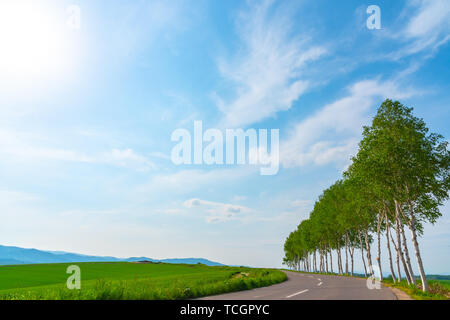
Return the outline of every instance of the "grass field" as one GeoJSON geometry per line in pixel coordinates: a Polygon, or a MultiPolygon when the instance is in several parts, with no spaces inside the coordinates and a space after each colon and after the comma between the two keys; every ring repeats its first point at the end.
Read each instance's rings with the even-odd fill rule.
{"type": "Polygon", "coordinates": [[[410,285],[404,279],[399,283],[393,283],[392,279],[384,279],[383,281],[384,283],[402,290],[408,294],[414,299],[419,300],[450,300],[450,280],[428,280],[429,288],[429,292],[423,292],[421,289],[421,281],[417,280],[416,286],[410,285]]]}
{"type": "Polygon", "coordinates": [[[111,299],[185,299],[248,289],[270,285],[286,280],[286,276],[282,271],[271,269],[259,269],[239,267],[212,267],[203,265],[169,264],[147,264],[120,262],[112,263],[85,263],[0,266],[0,299],[21,299],[43,300],[78,299],[100,300],[111,299]],[[67,266],[77,264],[81,270],[81,290],[68,290],[66,284],[67,278],[71,275],[66,273],[67,266]]]}

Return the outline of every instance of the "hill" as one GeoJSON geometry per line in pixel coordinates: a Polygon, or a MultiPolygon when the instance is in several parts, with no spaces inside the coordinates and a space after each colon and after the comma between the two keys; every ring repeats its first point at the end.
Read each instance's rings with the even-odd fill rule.
{"type": "Polygon", "coordinates": [[[26,300],[30,299],[49,300],[85,299],[90,300],[123,299],[127,300],[160,299],[188,299],[198,297],[266,286],[286,280],[286,274],[278,270],[221,266],[207,266],[203,264],[143,263],[117,262],[82,262],[77,264],[81,271],[80,278],[81,290],[70,290],[67,286],[68,274],[67,269],[72,263],[37,264],[27,265],[0,266],[0,300],[26,300]]]}
{"type": "Polygon", "coordinates": [[[181,258],[165,259],[159,260],[146,257],[140,257],[120,258],[108,256],[94,256],[58,251],[47,251],[35,249],[22,248],[14,246],[6,246],[0,245],[0,265],[34,264],[45,263],[60,263],[83,262],[130,262],[145,261],[171,263],[195,264],[199,263],[211,266],[225,266],[223,264],[202,258],[181,258]]]}

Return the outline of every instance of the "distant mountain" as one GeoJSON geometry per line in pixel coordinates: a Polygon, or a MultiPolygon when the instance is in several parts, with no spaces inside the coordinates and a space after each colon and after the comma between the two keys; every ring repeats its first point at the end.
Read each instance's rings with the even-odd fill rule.
{"type": "Polygon", "coordinates": [[[0,259],[0,265],[13,265],[22,264],[23,262],[18,260],[10,259],[0,259]]]}
{"type": "Polygon", "coordinates": [[[194,264],[200,263],[211,266],[224,266],[224,265],[216,262],[201,258],[179,258],[158,260],[146,257],[141,257],[119,258],[107,256],[94,256],[58,251],[46,251],[34,249],[29,249],[12,246],[4,246],[0,245],[0,265],[30,264],[45,263],[60,263],[83,262],[128,262],[147,261],[167,263],[194,264]]]}
{"type": "Polygon", "coordinates": [[[159,262],[167,263],[182,264],[195,264],[199,263],[211,266],[224,266],[223,264],[211,261],[206,259],[200,258],[175,258],[171,259],[167,259],[159,260],[159,262]]]}

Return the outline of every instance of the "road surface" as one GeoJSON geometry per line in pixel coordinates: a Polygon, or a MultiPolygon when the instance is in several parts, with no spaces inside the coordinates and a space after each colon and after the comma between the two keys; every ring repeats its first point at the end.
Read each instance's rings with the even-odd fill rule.
{"type": "Polygon", "coordinates": [[[391,289],[383,286],[379,289],[374,289],[370,290],[366,285],[366,279],[338,276],[311,274],[306,274],[287,271],[288,280],[282,283],[266,287],[219,295],[204,297],[200,299],[207,300],[396,300],[397,298],[391,289]]]}

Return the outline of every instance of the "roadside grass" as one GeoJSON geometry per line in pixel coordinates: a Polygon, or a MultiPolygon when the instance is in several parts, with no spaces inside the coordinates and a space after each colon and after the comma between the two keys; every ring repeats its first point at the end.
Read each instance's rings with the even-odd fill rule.
{"type": "Polygon", "coordinates": [[[450,282],[447,280],[428,280],[429,290],[428,292],[423,292],[421,289],[421,281],[418,279],[416,285],[408,285],[407,281],[403,280],[399,283],[394,283],[392,279],[388,278],[389,279],[383,279],[383,284],[397,288],[405,292],[412,298],[416,300],[450,300],[450,282]]]}
{"type": "MultiPolygon", "coordinates": [[[[407,281],[403,280],[399,283],[394,283],[391,277],[387,278],[383,278],[383,285],[394,287],[400,289],[406,293],[412,298],[416,300],[450,300],[450,280],[428,280],[429,288],[429,292],[423,292],[421,289],[421,281],[416,279],[416,286],[412,285],[408,285],[407,281]]],[[[331,273],[311,272],[300,271],[285,269],[283,270],[301,273],[310,274],[341,276],[347,277],[366,278],[362,275],[356,274],[352,275],[331,273]]]]}
{"type": "Polygon", "coordinates": [[[365,278],[364,276],[356,273],[352,274],[354,275],[348,274],[342,274],[327,272],[329,273],[319,272],[311,272],[301,271],[286,269],[280,269],[282,270],[294,272],[308,274],[326,275],[330,276],[349,277],[361,278],[365,278]]]}
{"type": "Polygon", "coordinates": [[[165,300],[188,299],[272,285],[286,280],[286,274],[279,270],[273,269],[259,269],[240,267],[213,267],[202,265],[164,264],[108,263],[74,263],[81,268],[81,290],[69,290],[66,286],[66,280],[69,275],[65,273],[66,269],[70,264],[53,264],[9,266],[0,266],[0,299],[5,300],[165,300]]]}

